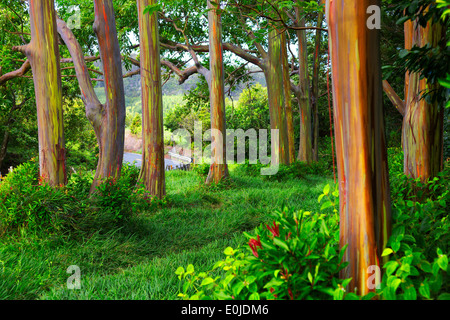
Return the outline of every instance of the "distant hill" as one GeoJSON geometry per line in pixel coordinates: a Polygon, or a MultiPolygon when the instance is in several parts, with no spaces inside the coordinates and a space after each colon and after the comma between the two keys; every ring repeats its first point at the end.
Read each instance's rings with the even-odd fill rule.
{"type": "MultiPolygon", "coordinates": [[[[181,95],[185,93],[196,86],[199,81],[199,77],[202,75],[197,74],[193,74],[190,78],[180,85],[178,82],[178,77],[174,76],[163,85],[163,95],[181,95]]],[[[124,86],[125,92],[128,97],[139,97],[141,89],[141,83],[139,74],[124,79],[124,86]]],[[[252,77],[255,83],[259,83],[266,87],[265,78],[263,72],[259,73],[253,73],[252,77]]],[[[242,85],[232,92],[233,97],[238,97],[246,85],[242,85]]],[[[131,70],[127,70],[123,66],[123,74],[133,71],[138,67],[132,66],[131,70]]],[[[98,82],[96,87],[103,87],[103,83],[98,82]]],[[[98,68],[100,66],[100,62],[96,62],[95,64],[98,68]]]]}

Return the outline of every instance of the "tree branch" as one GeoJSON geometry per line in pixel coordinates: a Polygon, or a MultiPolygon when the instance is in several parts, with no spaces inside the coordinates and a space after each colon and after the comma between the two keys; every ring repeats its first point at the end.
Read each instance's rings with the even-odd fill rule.
{"type": "Polygon", "coordinates": [[[382,85],[383,83],[383,89],[386,94],[390,100],[396,108],[401,114],[403,117],[405,114],[405,102],[402,100],[400,98],[396,93],[387,80],[383,80],[382,85]]]}

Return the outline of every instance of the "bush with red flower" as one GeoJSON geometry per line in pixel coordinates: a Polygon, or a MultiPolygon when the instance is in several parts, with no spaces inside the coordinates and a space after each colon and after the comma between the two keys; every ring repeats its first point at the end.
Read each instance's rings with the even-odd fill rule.
{"type": "MultiPolygon", "coordinates": [[[[179,296],[185,299],[230,299],[241,300],[264,299],[281,299],[285,300],[302,299],[341,299],[345,296],[342,288],[348,284],[349,279],[339,279],[339,272],[348,264],[342,261],[344,251],[339,250],[339,238],[338,215],[330,209],[325,210],[326,214],[306,212],[302,210],[297,211],[286,208],[273,213],[273,219],[270,223],[260,225],[253,235],[245,233],[249,240],[245,247],[234,249],[230,247],[225,250],[226,259],[217,262],[211,271],[203,272],[197,272],[191,264],[186,270],[182,267],[178,268],[176,272],[183,285],[179,296]]],[[[337,202],[330,201],[331,206],[335,206],[337,202]]]]}

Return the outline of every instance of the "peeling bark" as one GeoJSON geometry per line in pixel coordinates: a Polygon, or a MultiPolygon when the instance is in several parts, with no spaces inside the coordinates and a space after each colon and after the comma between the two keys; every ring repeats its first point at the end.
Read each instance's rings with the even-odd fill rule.
{"type": "Polygon", "coordinates": [[[332,65],[334,116],[340,204],[340,247],[349,244],[343,259],[350,263],[341,274],[342,278],[353,277],[348,290],[353,291],[356,287],[358,293],[363,295],[376,289],[368,287],[369,266],[380,264],[381,253],[385,247],[391,231],[391,210],[384,125],[379,39],[379,30],[369,30],[366,25],[366,10],[369,5],[380,5],[380,1],[372,0],[363,0],[356,2],[348,0],[327,0],[327,20],[329,27],[329,43],[332,65]]]}
{"type": "Polygon", "coordinates": [[[213,182],[217,183],[223,179],[229,177],[228,167],[226,163],[226,134],[225,111],[225,98],[224,79],[223,56],[221,19],[217,9],[218,4],[213,4],[208,0],[208,8],[210,9],[208,13],[209,31],[210,72],[210,80],[209,84],[210,92],[211,117],[212,143],[211,166],[206,181],[207,185],[213,182]]]}
{"type": "MultiPolygon", "coordinates": [[[[402,140],[404,155],[404,171],[406,175],[414,178],[420,178],[423,182],[434,177],[442,170],[443,162],[443,108],[439,107],[438,103],[427,103],[425,99],[421,99],[420,95],[427,91],[437,89],[430,86],[425,78],[421,80],[419,73],[411,73],[407,72],[405,82],[405,112],[403,122],[402,140]]],[[[441,39],[445,34],[441,25],[428,23],[426,28],[418,26],[416,22],[409,21],[405,23],[405,48],[410,49],[415,45],[422,47],[429,45],[436,47],[441,39]]]]}
{"type": "Polygon", "coordinates": [[[295,154],[294,131],[293,115],[291,94],[290,71],[288,60],[288,52],[287,47],[289,44],[287,40],[286,31],[281,36],[282,48],[282,59],[283,81],[284,101],[284,105],[286,122],[286,126],[288,147],[288,157],[289,163],[293,163],[295,160],[295,154]]]}
{"type": "MultiPolygon", "coordinates": [[[[306,35],[306,30],[297,30],[298,43],[299,49],[299,90],[297,96],[299,102],[300,120],[301,118],[300,129],[300,135],[298,159],[300,161],[311,163],[313,159],[312,148],[312,128],[311,130],[312,119],[311,100],[310,85],[308,67],[308,59],[306,35]]],[[[298,26],[303,27],[305,26],[305,21],[299,8],[296,8],[296,14],[298,22],[298,26]]]]}
{"type": "Polygon", "coordinates": [[[147,6],[156,4],[158,0],[137,0],[137,5],[139,25],[140,51],[141,84],[142,88],[142,130],[143,144],[142,165],[138,182],[144,184],[146,190],[150,196],[161,199],[166,195],[165,184],[164,153],[163,103],[162,95],[160,53],[159,36],[157,13],[149,14],[142,13],[147,6]]]}
{"type": "Polygon", "coordinates": [[[100,129],[99,160],[91,191],[94,192],[96,187],[103,181],[108,178],[119,178],[121,172],[124,149],[125,123],[125,103],[120,50],[117,35],[113,5],[112,0],[94,0],[95,18],[93,28],[97,36],[98,40],[103,71],[106,97],[106,102],[102,114],[100,129]]]}
{"type": "Polygon", "coordinates": [[[289,150],[287,132],[287,125],[285,109],[285,103],[283,79],[283,73],[281,61],[282,55],[282,37],[279,30],[273,28],[269,31],[268,50],[268,59],[267,68],[264,69],[267,81],[269,106],[271,129],[277,129],[279,133],[279,139],[272,146],[272,153],[278,153],[279,164],[289,164],[289,150]]]}
{"type": "MultiPolygon", "coordinates": [[[[40,180],[48,183],[53,186],[63,185],[67,183],[63,122],[62,94],[59,52],[57,37],[55,12],[53,0],[30,0],[29,5],[31,40],[29,44],[13,48],[13,50],[19,51],[25,54],[32,68],[37,110],[39,150],[39,170],[40,180]]],[[[26,68],[26,63],[21,67],[26,68]]]]}
{"type": "MultiPolygon", "coordinates": [[[[404,174],[414,179],[419,178],[424,181],[434,177],[443,169],[443,108],[436,103],[428,103],[420,96],[425,92],[437,89],[437,86],[431,87],[425,78],[421,80],[418,73],[406,72],[405,77],[404,96],[406,100],[402,100],[395,92],[387,81],[383,81],[383,87],[384,91],[392,103],[403,116],[402,135],[402,146],[404,154],[404,174]]],[[[425,28],[421,27],[417,22],[408,20],[404,25],[405,39],[405,49],[409,50],[414,46],[422,47],[428,45],[436,47],[438,43],[445,33],[441,25],[428,23],[425,28]]]]}
{"type": "MultiPolygon", "coordinates": [[[[311,108],[313,115],[313,148],[313,161],[318,162],[318,151],[319,129],[319,113],[318,106],[319,88],[318,84],[319,80],[319,74],[320,60],[319,62],[321,39],[321,30],[317,28],[316,32],[314,57],[313,66],[312,91],[311,89],[311,108]]],[[[321,28],[323,22],[324,14],[322,11],[318,15],[317,27],[321,28]]],[[[319,2],[322,4],[323,0],[319,2]]]]}

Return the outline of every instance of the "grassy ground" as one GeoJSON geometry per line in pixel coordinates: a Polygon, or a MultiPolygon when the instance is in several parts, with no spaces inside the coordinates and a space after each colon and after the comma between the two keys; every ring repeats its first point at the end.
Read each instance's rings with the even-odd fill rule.
{"type": "Polygon", "coordinates": [[[228,246],[245,245],[246,240],[242,233],[251,230],[263,222],[268,222],[270,212],[285,204],[291,207],[307,209],[311,211],[320,209],[317,199],[326,184],[333,184],[332,179],[312,175],[297,179],[287,179],[280,182],[267,180],[260,176],[248,177],[236,172],[231,168],[232,183],[222,187],[204,187],[203,182],[204,178],[195,172],[175,171],[167,172],[167,203],[152,212],[144,212],[134,217],[124,225],[104,232],[94,230],[76,237],[57,234],[36,234],[0,235],[0,299],[176,299],[180,284],[175,273],[176,267],[191,263],[203,269],[211,268],[216,261],[224,257],[223,250],[228,246]],[[65,272],[70,265],[78,265],[81,271],[81,290],[68,290],[66,283],[71,274],[65,272]]]}

